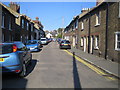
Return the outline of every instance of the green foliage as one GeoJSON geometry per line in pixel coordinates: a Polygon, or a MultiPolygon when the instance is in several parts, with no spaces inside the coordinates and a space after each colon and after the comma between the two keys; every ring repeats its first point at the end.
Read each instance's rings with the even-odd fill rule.
{"type": "Polygon", "coordinates": [[[58,38],[62,38],[62,34],[58,34],[57,37],[58,38]]]}

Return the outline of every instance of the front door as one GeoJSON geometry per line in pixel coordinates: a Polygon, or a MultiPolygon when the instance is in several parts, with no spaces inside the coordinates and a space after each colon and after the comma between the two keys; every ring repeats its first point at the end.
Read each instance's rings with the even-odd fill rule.
{"type": "Polygon", "coordinates": [[[90,52],[92,55],[93,51],[93,36],[91,36],[90,43],[90,52]]]}
{"type": "Polygon", "coordinates": [[[86,37],[84,37],[84,52],[86,52],[86,37]]]}
{"type": "Polygon", "coordinates": [[[73,47],[75,47],[75,36],[73,36],[73,47]]]}

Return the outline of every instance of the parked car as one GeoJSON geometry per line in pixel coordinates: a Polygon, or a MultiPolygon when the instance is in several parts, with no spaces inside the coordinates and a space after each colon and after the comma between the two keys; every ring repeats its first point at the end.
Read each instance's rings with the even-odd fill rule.
{"type": "Polygon", "coordinates": [[[48,42],[47,38],[41,38],[41,44],[44,45],[48,44],[48,42]]]}
{"type": "Polygon", "coordinates": [[[0,56],[0,64],[3,66],[1,66],[3,74],[4,73],[10,73],[12,72],[17,74],[22,77],[25,77],[26,75],[26,67],[30,64],[32,59],[32,55],[28,50],[25,45],[21,42],[14,42],[12,43],[0,43],[0,48],[1,46],[0,53],[1,51],[0,56]]]}
{"type": "Polygon", "coordinates": [[[42,46],[39,40],[28,40],[28,42],[26,44],[27,50],[28,48],[31,52],[35,51],[39,51],[42,46]]]}
{"type": "Polygon", "coordinates": [[[60,38],[57,39],[58,44],[61,44],[59,43],[63,40],[60,38]]]}
{"type": "Polygon", "coordinates": [[[48,41],[48,43],[52,42],[52,38],[49,38],[48,41]]]}
{"type": "Polygon", "coordinates": [[[59,48],[62,49],[71,49],[71,45],[69,40],[62,40],[59,45],[59,48]]]}

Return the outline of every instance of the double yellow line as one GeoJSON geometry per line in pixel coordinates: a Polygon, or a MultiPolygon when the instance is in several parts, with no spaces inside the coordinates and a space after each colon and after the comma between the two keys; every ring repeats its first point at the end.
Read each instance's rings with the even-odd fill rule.
{"type": "MultiPolygon", "coordinates": [[[[90,64],[84,60],[81,59],[75,55],[74,56],[74,58],[88,67],[94,71],[98,74],[102,76],[108,76],[104,78],[112,80],[117,80],[117,79],[109,76],[109,75],[98,68],[94,66],[91,64],[90,64]]],[[[69,54],[69,55],[73,56],[73,54],[70,52],[66,50],[63,50],[69,54]]]]}

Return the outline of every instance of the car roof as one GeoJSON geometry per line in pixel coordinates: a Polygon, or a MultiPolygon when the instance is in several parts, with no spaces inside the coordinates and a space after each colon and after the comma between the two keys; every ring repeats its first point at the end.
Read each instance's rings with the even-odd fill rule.
{"type": "Polygon", "coordinates": [[[60,40],[63,41],[68,41],[71,42],[69,40],[60,40]]]}
{"type": "Polygon", "coordinates": [[[30,41],[40,41],[38,40],[27,40],[30,41]]]}
{"type": "Polygon", "coordinates": [[[15,44],[13,43],[9,43],[3,42],[5,43],[0,43],[1,44],[7,45],[8,44],[15,44]]]}

